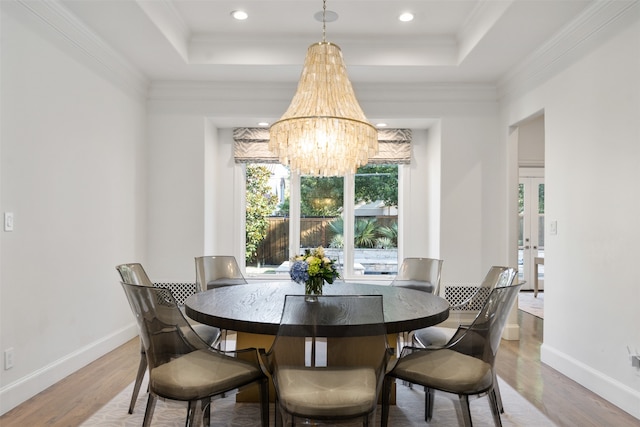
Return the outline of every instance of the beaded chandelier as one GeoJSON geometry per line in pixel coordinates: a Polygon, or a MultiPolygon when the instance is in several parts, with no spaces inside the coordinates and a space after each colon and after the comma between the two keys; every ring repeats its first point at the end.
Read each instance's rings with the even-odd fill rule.
{"type": "Polygon", "coordinates": [[[289,165],[291,170],[300,174],[316,176],[338,176],[355,173],[357,168],[368,163],[368,158],[378,153],[378,136],[376,128],[368,122],[356,98],[350,82],[339,46],[326,41],[326,0],[323,0],[323,41],[312,44],[308,49],[298,86],[290,105],[284,115],[270,127],[269,149],[278,156],[282,164],[289,165]]]}

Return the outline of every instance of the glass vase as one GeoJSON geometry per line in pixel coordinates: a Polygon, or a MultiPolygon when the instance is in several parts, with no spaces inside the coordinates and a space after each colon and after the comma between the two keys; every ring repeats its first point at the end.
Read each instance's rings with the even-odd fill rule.
{"type": "Polygon", "coordinates": [[[310,277],[305,283],[305,301],[310,302],[317,302],[317,296],[321,296],[323,292],[324,278],[316,276],[314,277],[310,277]]]}

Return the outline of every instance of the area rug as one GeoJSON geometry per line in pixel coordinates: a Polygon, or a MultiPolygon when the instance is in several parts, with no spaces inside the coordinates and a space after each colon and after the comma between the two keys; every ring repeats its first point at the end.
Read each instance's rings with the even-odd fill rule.
{"type": "MultiPolygon", "coordinates": [[[[462,425],[459,420],[457,396],[436,392],[433,420],[427,425],[424,420],[424,392],[420,386],[411,388],[397,384],[397,405],[391,407],[389,425],[393,427],[425,426],[436,427],[448,427],[462,425]]],[[[144,392],[140,394],[133,414],[127,414],[132,384],[81,425],[84,427],[138,427],[142,424],[147,396],[144,392]]],[[[501,418],[504,427],[534,427],[556,426],[547,417],[499,378],[505,412],[501,418]]],[[[248,427],[259,426],[259,407],[257,403],[236,403],[234,395],[213,401],[211,427],[248,427]]],[[[155,427],[177,427],[185,425],[186,404],[178,402],[158,400],[151,425],[155,427]]],[[[470,403],[473,423],[475,427],[494,426],[489,406],[488,397],[472,398],[470,403]]],[[[374,425],[380,425],[380,406],[378,408],[374,425]]],[[[273,404],[270,413],[273,426],[273,404]]],[[[362,425],[357,423],[349,423],[348,426],[362,425]]],[[[332,425],[330,424],[312,424],[316,425],[332,425]]],[[[147,387],[144,383],[141,390],[147,387]]]]}
{"type": "Polygon", "coordinates": [[[544,320],[544,292],[539,292],[537,296],[538,297],[534,297],[533,292],[520,292],[518,295],[518,309],[538,317],[544,320]]]}

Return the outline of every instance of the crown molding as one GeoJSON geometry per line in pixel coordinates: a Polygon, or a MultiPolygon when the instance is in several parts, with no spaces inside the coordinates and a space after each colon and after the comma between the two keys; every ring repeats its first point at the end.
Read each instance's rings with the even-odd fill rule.
{"type": "Polygon", "coordinates": [[[555,37],[548,41],[530,55],[497,83],[498,96],[501,101],[506,101],[536,87],[561,71],[581,57],[611,35],[627,25],[640,15],[640,2],[636,0],[607,0],[605,1],[595,1],[577,18],[570,24],[557,33],[555,37]]]}
{"type": "Polygon", "coordinates": [[[34,22],[41,24],[44,29],[54,32],[58,36],[49,40],[62,43],[78,52],[80,57],[86,60],[92,65],[98,65],[100,69],[108,79],[122,88],[134,92],[140,96],[146,97],[149,84],[149,79],[100,38],[57,0],[18,0],[11,2],[4,2],[3,7],[10,7],[13,11],[37,18],[34,22]]]}
{"type": "MultiPolygon", "coordinates": [[[[199,81],[155,81],[150,84],[149,95],[149,101],[204,101],[208,100],[249,101],[285,101],[289,103],[298,83],[233,82],[199,81]]],[[[495,85],[489,84],[411,83],[362,83],[353,85],[358,99],[373,102],[422,102],[426,100],[433,102],[494,102],[498,99],[495,85]]]]}

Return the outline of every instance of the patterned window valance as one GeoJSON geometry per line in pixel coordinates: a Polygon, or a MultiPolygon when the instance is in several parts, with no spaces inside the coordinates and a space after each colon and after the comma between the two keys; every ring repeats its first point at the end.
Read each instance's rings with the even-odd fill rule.
{"type": "MultiPolygon", "coordinates": [[[[278,157],[271,152],[268,147],[269,137],[269,130],[266,128],[235,128],[233,132],[234,142],[234,157],[236,163],[279,163],[278,157]]],[[[369,160],[369,164],[409,164],[411,155],[411,140],[412,134],[410,129],[378,129],[379,153],[374,157],[369,160]]]]}

